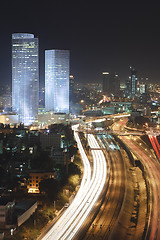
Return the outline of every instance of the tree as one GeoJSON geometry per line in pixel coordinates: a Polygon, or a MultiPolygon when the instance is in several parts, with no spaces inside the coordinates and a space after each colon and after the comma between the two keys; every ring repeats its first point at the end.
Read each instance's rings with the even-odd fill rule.
{"type": "Polygon", "coordinates": [[[4,124],[2,123],[0,123],[0,129],[4,129],[4,124]]]}
{"type": "Polygon", "coordinates": [[[69,177],[68,182],[71,186],[75,188],[79,183],[80,182],[80,178],[79,175],[73,175],[69,177]]]}
{"type": "Polygon", "coordinates": [[[23,123],[20,123],[19,127],[18,125],[18,129],[19,129],[23,130],[24,128],[24,124],[23,123]]]}
{"type": "Polygon", "coordinates": [[[68,166],[68,175],[70,176],[71,175],[75,175],[76,174],[80,175],[81,172],[79,168],[76,164],[72,163],[71,162],[68,166]]]}
{"type": "Polygon", "coordinates": [[[70,125],[66,125],[68,126],[64,126],[64,128],[65,136],[69,144],[74,141],[73,132],[70,125]]]}
{"type": "Polygon", "coordinates": [[[49,179],[45,179],[40,182],[39,185],[40,192],[45,192],[45,193],[50,201],[56,200],[57,197],[60,190],[60,186],[59,182],[56,179],[50,178],[49,179]]]}
{"type": "Polygon", "coordinates": [[[68,149],[69,151],[69,156],[70,158],[77,153],[77,149],[78,151],[77,147],[76,147],[72,145],[71,146],[70,145],[68,149]]]}
{"type": "Polygon", "coordinates": [[[5,127],[5,129],[10,129],[10,124],[6,124],[5,127]]]}
{"type": "Polygon", "coordinates": [[[39,151],[33,159],[31,159],[31,169],[47,170],[50,170],[52,168],[51,164],[51,160],[48,153],[41,151],[40,152],[39,151]]]}

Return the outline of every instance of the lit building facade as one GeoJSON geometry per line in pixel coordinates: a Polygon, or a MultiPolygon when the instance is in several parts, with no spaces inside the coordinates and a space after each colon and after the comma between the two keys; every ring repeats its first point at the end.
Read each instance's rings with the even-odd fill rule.
{"type": "Polygon", "coordinates": [[[74,100],[75,86],[75,80],[73,75],[70,75],[69,78],[69,97],[70,101],[73,101],[74,100]]]}
{"type": "Polygon", "coordinates": [[[136,70],[132,67],[130,67],[131,74],[127,80],[126,83],[125,96],[129,98],[135,98],[135,97],[137,93],[137,83],[138,77],[137,79],[137,74],[136,70]]]}
{"type": "Polygon", "coordinates": [[[19,118],[19,122],[21,122],[25,125],[30,125],[36,122],[38,116],[39,82],[39,69],[38,38],[34,38],[34,34],[20,33],[13,33],[12,36],[12,110],[18,114],[19,118]]]}
{"type": "Polygon", "coordinates": [[[37,171],[36,170],[34,171],[33,169],[33,171],[29,173],[29,181],[27,185],[28,193],[40,193],[39,186],[40,181],[44,180],[45,179],[52,178],[56,178],[56,173],[54,172],[37,171]]]}
{"type": "Polygon", "coordinates": [[[139,85],[139,90],[140,94],[143,94],[147,92],[147,85],[143,83],[139,85]]]}
{"type": "Polygon", "coordinates": [[[67,50],[46,50],[45,53],[45,105],[46,111],[52,111],[55,113],[64,113],[68,114],[69,112],[69,51],[67,50]]]}
{"type": "Polygon", "coordinates": [[[131,96],[134,98],[137,92],[137,78],[136,74],[137,74],[135,69],[131,67],[130,66],[131,72],[131,96]]]}

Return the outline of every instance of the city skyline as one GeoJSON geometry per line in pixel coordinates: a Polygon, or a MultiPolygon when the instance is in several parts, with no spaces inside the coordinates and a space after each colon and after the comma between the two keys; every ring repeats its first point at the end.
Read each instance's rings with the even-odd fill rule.
{"type": "Polygon", "coordinates": [[[0,67],[0,82],[11,83],[11,63],[10,44],[11,34],[15,32],[26,32],[35,34],[40,40],[40,84],[44,85],[44,57],[44,49],[69,49],[71,53],[71,74],[74,75],[77,82],[101,81],[101,73],[105,71],[118,73],[123,83],[129,75],[129,66],[132,65],[138,70],[138,77],[148,77],[150,81],[155,82],[160,79],[159,60],[159,53],[160,49],[159,44],[160,36],[158,31],[159,27],[159,19],[158,6],[149,4],[145,2],[135,2],[130,7],[130,3],[114,2],[97,4],[97,2],[91,4],[88,2],[84,4],[76,3],[76,5],[71,1],[66,3],[62,1],[60,2],[49,2],[45,5],[41,4],[38,5],[32,2],[32,7],[28,4],[22,12],[20,5],[7,2],[1,4],[1,8],[2,12],[0,17],[1,23],[1,31],[4,37],[0,39],[1,48],[0,67]]]}
{"type": "Polygon", "coordinates": [[[160,109],[160,70],[159,66],[160,38],[160,18],[158,5],[144,2],[100,1],[55,1],[37,2],[28,0],[25,4],[21,1],[12,2],[6,1],[1,3],[0,14],[1,33],[0,44],[1,51],[0,58],[0,239],[26,239],[30,240],[37,239],[47,240],[106,239],[117,240],[130,239],[151,239],[160,240],[160,109]]]}

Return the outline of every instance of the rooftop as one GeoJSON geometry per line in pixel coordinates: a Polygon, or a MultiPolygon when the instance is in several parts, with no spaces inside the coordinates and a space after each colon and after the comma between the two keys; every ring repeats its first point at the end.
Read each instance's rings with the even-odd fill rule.
{"type": "Polygon", "coordinates": [[[15,200],[13,198],[9,197],[2,196],[1,198],[0,196],[0,206],[4,206],[8,204],[9,202],[13,202],[15,200]]]}

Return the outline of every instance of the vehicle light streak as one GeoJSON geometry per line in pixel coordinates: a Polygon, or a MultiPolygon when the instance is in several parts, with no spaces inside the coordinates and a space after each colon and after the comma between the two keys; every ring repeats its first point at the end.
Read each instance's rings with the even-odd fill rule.
{"type": "Polygon", "coordinates": [[[156,154],[160,162],[160,146],[156,137],[157,136],[148,135],[149,139],[156,154]]]}
{"type": "MultiPolygon", "coordinates": [[[[80,140],[78,134],[74,131],[74,135],[77,142],[77,145],[81,155],[84,167],[83,177],[82,180],[80,188],[73,201],[69,207],[66,210],[62,216],[58,221],[52,228],[45,236],[43,239],[44,240],[52,239],[56,239],[58,238],[53,238],[55,233],[56,236],[57,234],[69,219],[73,214],[74,216],[74,209],[76,209],[80,202],[81,198],[85,192],[88,185],[90,181],[91,175],[91,169],[90,164],[83,148],[80,140]]],[[[76,130],[77,128],[77,124],[75,127],[74,125],[74,130],[76,130]]]]}
{"type": "Polygon", "coordinates": [[[125,143],[140,160],[141,158],[141,160],[148,172],[150,179],[151,185],[152,201],[151,212],[151,216],[149,219],[150,230],[149,237],[147,235],[147,239],[151,239],[149,240],[155,239],[159,240],[160,238],[160,224],[159,217],[158,217],[160,213],[159,208],[160,210],[160,205],[159,201],[160,197],[160,185],[159,181],[160,177],[160,165],[148,156],[148,154],[140,147],[133,142],[131,140],[129,137],[121,137],[121,138],[125,143]]]}
{"type": "MultiPolygon", "coordinates": [[[[84,214],[82,219],[79,222],[75,230],[77,231],[80,227],[83,222],[87,217],[89,213],[94,205],[100,194],[103,188],[105,181],[106,180],[102,180],[101,185],[96,186],[96,189],[95,190],[90,197],[90,201],[91,201],[89,206],[86,210],[85,214],[84,214]]],[[[101,174],[106,174],[105,170],[103,168],[103,173],[101,174]]],[[[96,175],[99,176],[100,179],[100,175],[96,175]]],[[[73,238],[69,238],[67,239],[71,239],[73,238]]],[[[103,159],[103,154],[102,157],[103,159]]],[[[96,155],[95,157],[97,157],[96,155]]]]}
{"type": "MultiPolygon", "coordinates": [[[[84,172],[83,177],[80,188],[76,196],[70,206],[66,210],[59,220],[55,224],[51,229],[45,236],[42,240],[46,240],[67,239],[65,240],[73,239],[84,222],[89,214],[95,203],[98,199],[105,183],[106,177],[106,161],[102,150],[91,150],[93,157],[93,172],[91,178],[91,169],[90,164],[83,148],[80,140],[78,135],[75,131],[74,134],[82,159],[84,166],[84,172]]],[[[95,138],[92,134],[88,134],[88,140],[90,148],[101,149],[95,138]]],[[[76,127],[73,129],[76,130],[76,127]]]]}

